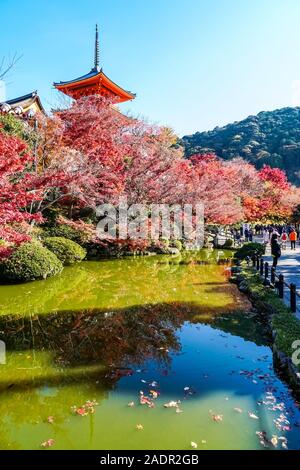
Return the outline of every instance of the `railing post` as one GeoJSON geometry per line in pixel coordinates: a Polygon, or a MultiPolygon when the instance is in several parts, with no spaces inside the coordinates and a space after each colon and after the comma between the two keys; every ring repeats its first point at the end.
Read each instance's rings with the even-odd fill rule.
{"type": "Polygon", "coordinates": [[[281,299],[283,299],[284,295],[284,277],[281,273],[279,276],[278,287],[278,294],[281,299]]]}
{"type": "Polygon", "coordinates": [[[256,255],[253,255],[252,258],[252,262],[254,268],[256,265],[256,255]]]}
{"type": "Polygon", "coordinates": [[[259,270],[260,262],[258,254],[256,257],[256,266],[257,272],[259,270]]]}
{"type": "Polygon", "coordinates": [[[276,270],[273,266],[271,269],[271,284],[275,285],[273,284],[275,284],[276,276],[276,270]]]}
{"type": "Polygon", "coordinates": [[[296,285],[293,283],[291,283],[290,286],[290,308],[293,313],[297,312],[296,311],[296,285]]]}
{"type": "Polygon", "coordinates": [[[267,262],[265,262],[265,279],[268,279],[269,275],[269,263],[267,262]]]}
{"type": "Polygon", "coordinates": [[[260,275],[263,276],[264,272],[264,262],[262,257],[260,260],[260,275]]]}

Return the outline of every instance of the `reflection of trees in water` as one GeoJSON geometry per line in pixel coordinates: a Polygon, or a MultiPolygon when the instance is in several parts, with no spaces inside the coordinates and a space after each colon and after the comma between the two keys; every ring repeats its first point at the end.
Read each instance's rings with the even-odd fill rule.
{"type": "Polygon", "coordinates": [[[6,316],[0,317],[0,329],[8,350],[16,350],[32,349],[39,351],[47,350],[51,352],[56,364],[67,366],[73,366],[83,364],[101,363],[108,367],[124,367],[128,364],[140,364],[150,359],[168,364],[171,360],[168,351],[179,351],[180,345],[175,331],[181,326],[184,320],[184,315],[181,308],[175,306],[171,308],[167,305],[155,305],[153,306],[145,306],[110,312],[99,312],[89,311],[61,313],[27,317],[6,316]]]}
{"type": "Polygon", "coordinates": [[[184,321],[184,314],[180,306],[171,308],[167,305],[159,305],[134,308],[112,312],[65,312],[43,316],[20,317],[12,316],[0,317],[1,338],[5,338],[8,351],[8,363],[4,366],[0,384],[0,412],[2,417],[8,415],[16,427],[24,422],[33,424],[55,413],[55,426],[59,426],[70,413],[70,406],[84,404],[87,399],[94,399],[95,392],[98,400],[107,397],[108,391],[112,389],[122,376],[131,375],[132,371],[129,366],[140,365],[149,360],[156,361],[167,368],[171,362],[170,354],[180,351],[181,346],[176,333],[184,321]],[[27,362],[27,357],[34,356],[27,362]]]}
{"type": "Polygon", "coordinates": [[[6,342],[7,350],[13,352],[33,350],[33,354],[41,352],[48,355],[52,362],[53,367],[63,367],[74,371],[69,374],[79,381],[81,372],[77,373],[76,368],[87,368],[87,373],[92,376],[100,373],[99,367],[109,380],[116,380],[129,372],[125,367],[140,365],[149,360],[157,362],[167,366],[171,364],[171,353],[180,351],[181,346],[177,331],[187,320],[193,323],[207,323],[216,328],[245,338],[261,344],[266,342],[261,326],[249,316],[242,314],[211,315],[197,305],[190,303],[175,303],[171,304],[147,305],[105,312],[100,311],[63,312],[47,315],[18,317],[14,315],[0,317],[0,338],[6,342]],[[91,367],[96,367],[94,372],[91,367]]]}
{"type": "Polygon", "coordinates": [[[23,284],[11,286],[0,286],[1,303],[0,308],[0,313],[5,314],[14,313],[37,314],[69,309],[80,310],[86,308],[106,308],[105,305],[112,305],[117,308],[129,305],[132,298],[139,299],[133,303],[143,304],[143,298],[152,293],[156,296],[157,301],[165,301],[164,295],[166,288],[172,286],[177,287],[190,284],[200,279],[204,285],[209,279],[219,277],[221,272],[215,264],[228,256],[228,252],[202,250],[197,253],[188,253],[177,256],[156,256],[133,258],[118,260],[104,260],[100,262],[86,262],[65,269],[59,276],[28,284],[23,284]],[[149,291],[145,291],[147,285],[149,291]]]}
{"type": "MultiPolygon", "coordinates": [[[[3,369],[0,385],[0,412],[3,417],[8,415],[16,427],[25,422],[32,424],[43,421],[50,415],[55,414],[55,426],[59,429],[70,412],[71,405],[81,405],[88,399],[93,399],[96,393],[98,401],[104,399],[120,378],[133,372],[128,367],[139,365],[151,360],[169,366],[171,362],[171,354],[181,350],[180,340],[177,333],[185,321],[201,322],[201,313],[199,306],[186,303],[149,305],[108,312],[93,311],[71,312],[63,312],[55,314],[26,317],[6,316],[0,318],[1,338],[5,338],[9,354],[12,358],[3,369]],[[26,363],[26,356],[36,354],[36,360],[26,363]],[[34,369],[35,365],[39,366],[38,372],[34,369]]],[[[222,330],[255,341],[257,331],[253,328],[254,320],[229,315],[223,316],[211,316],[209,324],[222,330]]],[[[205,316],[203,323],[208,323],[205,316]]]]}

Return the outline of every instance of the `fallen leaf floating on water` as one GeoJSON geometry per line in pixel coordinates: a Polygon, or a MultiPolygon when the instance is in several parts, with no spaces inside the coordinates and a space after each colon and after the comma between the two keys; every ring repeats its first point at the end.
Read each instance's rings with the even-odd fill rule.
{"type": "Polygon", "coordinates": [[[183,410],[179,408],[176,408],[176,413],[183,413],[183,410]]]}
{"type": "Polygon", "coordinates": [[[281,441],[282,448],[284,449],[288,449],[288,445],[287,447],[288,442],[286,437],[279,437],[278,440],[281,441]]]}
{"type": "Polygon", "coordinates": [[[193,449],[197,449],[198,448],[198,444],[192,441],[191,442],[191,446],[193,449]]]}
{"type": "Polygon", "coordinates": [[[87,416],[88,414],[88,413],[85,408],[81,407],[80,407],[75,410],[73,411],[77,414],[81,416],[87,416]]]}
{"type": "Polygon", "coordinates": [[[223,420],[223,415],[216,414],[218,415],[214,415],[212,416],[214,421],[217,422],[222,422],[223,420]]]}
{"type": "Polygon", "coordinates": [[[87,400],[85,404],[79,407],[75,406],[71,407],[71,409],[73,412],[73,413],[83,417],[88,415],[89,414],[94,414],[95,412],[95,406],[97,406],[99,404],[95,401],[93,401],[87,400]]]}
{"type": "Polygon", "coordinates": [[[180,406],[181,401],[179,400],[177,401],[171,401],[167,403],[164,404],[164,407],[167,408],[178,408],[179,404],[180,406]]]}
{"type": "Polygon", "coordinates": [[[143,391],[140,391],[140,404],[142,405],[146,405],[150,408],[156,407],[152,399],[147,396],[144,395],[143,391]]]}
{"type": "Polygon", "coordinates": [[[127,406],[130,407],[134,407],[135,405],[136,404],[132,401],[133,402],[129,402],[127,406]]]}
{"type": "Polygon", "coordinates": [[[268,448],[269,441],[268,441],[267,437],[267,433],[264,431],[257,431],[256,434],[260,439],[260,443],[263,447],[268,448]]]}
{"type": "Polygon", "coordinates": [[[142,424],[137,424],[136,427],[136,429],[140,431],[144,429],[144,428],[142,424]]]}
{"type": "Polygon", "coordinates": [[[53,424],[54,422],[54,417],[53,416],[49,416],[47,419],[47,421],[49,424],[53,424]]]}
{"type": "Polygon", "coordinates": [[[249,417],[253,419],[257,420],[260,418],[258,416],[251,412],[248,412],[249,417]]]}
{"type": "Polygon", "coordinates": [[[212,413],[211,409],[209,412],[213,421],[216,422],[222,422],[223,420],[223,415],[219,414],[216,414],[212,413]]]}
{"type": "Polygon", "coordinates": [[[237,407],[235,407],[234,410],[235,411],[238,413],[242,413],[243,411],[241,408],[237,407]]]}
{"type": "Polygon", "coordinates": [[[185,396],[188,396],[196,394],[196,390],[193,387],[187,386],[185,387],[184,388],[184,392],[185,396]]]}
{"type": "Polygon", "coordinates": [[[41,443],[41,447],[46,448],[52,447],[55,444],[55,440],[54,439],[50,439],[41,443]]]}
{"type": "Polygon", "coordinates": [[[201,444],[206,444],[208,442],[205,440],[200,441],[203,443],[201,444]]]}
{"type": "Polygon", "coordinates": [[[290,423],[285,414],[281,413],[279,417],[280,418],[274,419],[274,421],[275,425],[278,430],[283,431],[291,431],[291,428],[290,423]]]}
{"type": "Polygon", "coordinates": [[[157,383],[159,382],[153,381],[151,382],[149,382],[149,386],[155,388],[157,388],[159,384],[157,383]]]}
{"type": "Polygon", "coordinates": [[[272,442],[273,447],[277,448],[278,446],[278,437],[275,435],[273,435],[271,439],[271,444],[272,442]]]}
{"type": "Polygon", "coordinates": [[[146,381],[145,379],[141,379],[141,382],[145,384],[149,385],[149,387],[156,388],[159,386],[158,382],[154,381],[146,381]]]}

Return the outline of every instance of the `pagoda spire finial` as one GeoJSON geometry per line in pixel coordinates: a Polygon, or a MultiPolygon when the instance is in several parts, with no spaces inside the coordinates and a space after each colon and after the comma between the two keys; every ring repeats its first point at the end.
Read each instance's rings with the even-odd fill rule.
{"type": "Polygon", "coordinates": [[[96,24],[95,39],[95,50],[94,61],[94,65],[95,69],[98,69],[100,65],[100,54],[99,41],[98,24],[96,24]]]}

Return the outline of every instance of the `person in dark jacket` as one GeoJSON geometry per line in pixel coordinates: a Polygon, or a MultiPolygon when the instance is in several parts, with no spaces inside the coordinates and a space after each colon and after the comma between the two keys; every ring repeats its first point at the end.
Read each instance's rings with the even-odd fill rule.
{"type": "Polygon", "coordinates": [[[275,268],[277,267],[278,259],[280,258],[281,254],[281,248],[280,244],[278,240],[278,236],[275,232],[272,236],[271,245],[271,253],[273,257],[273,267],[275,268]]]}

